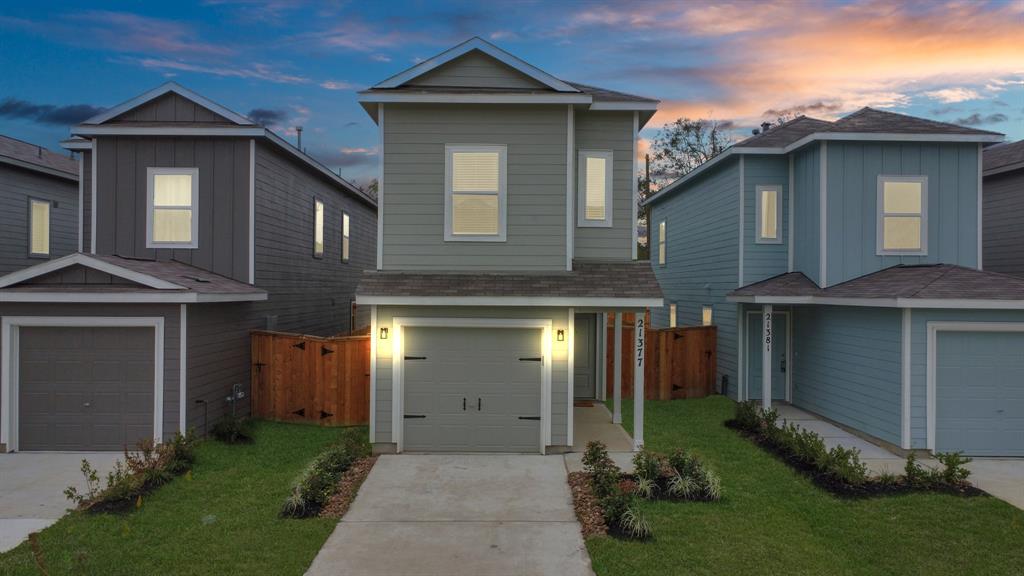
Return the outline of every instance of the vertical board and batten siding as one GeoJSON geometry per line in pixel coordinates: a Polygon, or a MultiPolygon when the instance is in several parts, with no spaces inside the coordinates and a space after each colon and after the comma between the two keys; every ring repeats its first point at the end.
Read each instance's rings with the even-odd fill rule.
{"type": "MultiPolygon", "coordinates": [[[[51,317],[74,316],[111,317],[155,317],[162,316],[164,320],[163,424],[163,438],[169,440],[179,429],[179,401],[180,315],[179,305],[143,304],[66,304],[44,303],[0,303],[0,317],[9,316],[40,316],[51,317]]],[[[5,414],[4,407],[0,404],[0,415],[5,414]]],[[[6,366],[0,366],[0,370],[7,370],[6,366]]],[[[0,340],[4,336],[0,332],[0,340]]]]}
{"type": "Polygon", "coordinates": [[[747,155],[744,160],[744,273],[743,284],[748,285],[787,272],[788,264],[789,196],[789,168],[788,157],[783,155],[765,155],[761,156],[747,155]],[[757,192],[757,186],[779,186],[781,200],[778,205],[780,243],[757,243],[758,224],[757,217],[757,208],[760,201],[757,192]]]}
{"type": "Polygon", "coordinates": [[[462,88],[471,87],[493,89],[548,89],[544,85],[516,70],[479,51],[471,51],[462,56],[411,80],[405,84],[409,86],[452,87],[462,88]]]}
{"type": "Polygon", "coordinates": [[[1014,310],[961,310],[939,309],[913,309],[911,316],[911,448],[922,449],[927,447],[927,326],[929,322],[1024,322],[1024,311],[1014,310]]]}
{"type": "MultiPolygon", "coordinates": [[[[574,257],[582,259],[632,260],[632,232],[634,224],[632,220],[633,184],[633,112],[588,112],[576,111],[574,118],[576,151],[585,150],[611,151],[613,155],[613,176],[612,227],[576,227],[579,208],[579,166],[573,166],[573,194],[574,212],[572,221],[574,226],[574,257]]],[[[578,161],[578,154],[574,154],[574,163],[578,161]]]]}
{"type": "MultiPolygon", "coordinates": [[[[392,319],[396,317],[465,318],[513,318],[517,319],[536,318],[552,320],[552,333],[568,329],[568,310],[564,308],[443,307],[381,306],[377,307],[377,319],[379,326],[392,328],[392,319]]],[[[572,409],[568,402],[568,342],[553,341],[552,345],[551,398],[552,419],[551,424],[551,446],[563,446],[567,444],[568,410],[572,409]]],[[[375,423],[376,437],[372,441],[376,443],[391,443],[395,441],[392,436],[392,339],[377,342],[375,423]]]]}
{"type": "Polygon", "coordinates": [[[0,276],[75,252],[78,244],[78,186],[76,182],[0,163],[0,276]],[[50,201],[50,257],[30,257],[30,199],[50,201]]]}
{"type": "Polygon", "coordinates": [[[795,319],[792,325],[792,404],[896,445],[900,443],[901,434],[902,378],[901,366],[902,318],[900,309],[833,306],[794,307],[795,319]]]}
{"type": "Polygon", "coordinates": [[[97,253],[162,260],[176,260],[244,282],[248,282],[248,253],[249,139],[232,138],[138,137],[104,136],[93,141],[97,151],[97,253]],[[148,167],[196,167],[199,171],[198,196],[198,249],[151,249],[146,247],[148,167]]]}
{"type": "Polygon", "coordinates": [[[257,141],[255,169],[255,285],[270,293],[269,301],[257,303],[254,309],[259,315],[276,317],[264,321],[260,328],[325,336],[344,334],[369,324],[369,309],[360,312],[355,326],[350,326],[350,310],[361,271],[376,266],[376,211],[369,204],[339,190],[337,186],[266,144],[257,141]],[[313,257],[315,198],[324,202],[324,253],[322,258],[313,257]],[[350,214],[350,260],[341,262],[342,212],[350,214]]]}
{"type": "Polygon", "coordinates": [[[148,102],[142,104],[125,112],[118,116],[107,121],[106,124],[120,124],[142,122],[172,122],[193,123],[236,124],[198,104],[173,92],[169,92],[148,102]]]}
{"type": "Polygon", "coordinates": [[[820,186],[820,168],[821,144],[811,144],[793,152],[794,212],[794,258],[794,271],[801,272],[814,282],[820,284],[820,186]]]}
{"type": "Polygon", "coordinates": [[[384,126],[384,201],[383,269],[465,271],[564,270],[566,261],[566,177],[567,111],[566,106],[500,105],[387,104],[384,126]],[[507,240],[503,242],[444,242],[445,144],[507,145],[507,240]]]}
{"type": "Polygon", "coordinates": [[[976,267],[978,250],[978,146],[973,143],[918,143],[844,142],[834,141],[827,145],[827,281],[832,285],[898,264],[942,263],[976,267]],[[927,212],[927,256],[878,256],[876,235],[878,215],[878,175],[926,176],[928,193],[927,212]]]}
{"type": "Polygon", "coordinates": [[[700,326],[703,305],[713,305],[713,322],[718,327],[717,368],[719,377],[729,376],[729,395],[735,397],[738,382],[737,361],[737,305],[726,301],[726,294],[738,287],[739,232],[737,223],[739,206],[739,169],[737,160],[731,159],[689,183],[685,187],[651,206],[651,264],[664,294],[665,307],[651,310],[652,326],[659,328],[668,327],[669,304],[677,304],[677,326],[700,326]],[[657,226],[663,220],[667,221],[666,266],[658,266],[657,226]]]}
{"type": "Polygon", "coordinates": [[[983,268],[988,271],[1024,276],[1024,169],[1019,169],[1011,172],[985,177],[983,184],[983,268]]]}

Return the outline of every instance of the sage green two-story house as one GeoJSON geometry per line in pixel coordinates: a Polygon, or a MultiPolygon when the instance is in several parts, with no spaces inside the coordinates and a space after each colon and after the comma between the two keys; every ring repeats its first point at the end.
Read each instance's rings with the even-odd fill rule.
{"type": "MultiPolygon", "coordinates": [[[[636,261],[636,133],[655,113],[655,100],[563,81],[476,37],[381,82],[360,94],[360,103],[380,128],[379,216],[376,270],[365,272],[357,290],[357,305],[372,307],[370,436],[378,452],[426,451],[557,452],[572,448],[574,399],[600,399],[604,389],[603,328],[608,319],[621,327],[621,313],[662,306],[661,292],[647,262],[636,261]]],[[[634,444],[642,444],[642,402],[637,404],[634,444]]]]}

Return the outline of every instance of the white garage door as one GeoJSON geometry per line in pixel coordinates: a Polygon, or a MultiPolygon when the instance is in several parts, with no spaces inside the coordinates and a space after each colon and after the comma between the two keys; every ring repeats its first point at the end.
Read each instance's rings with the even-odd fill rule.
{"type": "Polygon", "coordinates": [[[403,372],[404,394],[404,450],[431,452],[515,452],[534,453],[540,450],[541,381],[542,375],[541,330],[534,328],[463,328],[411,327],[403,330],[404,346],[403,372]]]}

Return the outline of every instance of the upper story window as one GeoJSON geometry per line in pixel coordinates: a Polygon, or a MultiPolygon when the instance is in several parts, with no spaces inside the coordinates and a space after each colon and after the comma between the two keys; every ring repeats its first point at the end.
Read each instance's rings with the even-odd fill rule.
{"type": "Polygon", "coordinates": [[[313,255],[316,258],[322,258],[324,254],[324,203],[320,200],[316,199],[314,205],[314,232],[313,255]]]}
{"type": "Polygon", "coordinates": [[[702,305],[702,326],[711,326],[713,323],[713,307],[710,305],[702,305]]]}
{"type": "Polygon", "coordinates": [[[781,191],[779,186],[756,186],[757,202],[756,207],[757,229],[756,243],[781,243],[780,222],[781,191]]]}
{"type": "Polygon", "coordinates": [[[30,235],[29,252],[30,256],[39,257],[48,257],[50,254],[50,218],[51,204],[49,201],[34,199],[29,199],[29,215],[30,235]]]}
{"type": "Polygon", "coordinates": [[[581,150],[578,156],[578,227],[612,227],[612,208],[613,188],[612,179],[613,153],[609,151],[601,151],[581,150]]]}
{"type": "Polygon", "coordinates": [[[878,187],[877,255],[925,255],[927,251],[927,176],[878,176],[878,187]]]}
{"type": "Polygon", "coordinates": [[[658,243],[657,241],[658,257],[657,255],[659,265],[666,265],[666,221],[662,220],[658,225],[658,243]]]}
{"type": "Polygon", "coordinates": [[[348,262],[350,258],[350,219],[349,214],[342,212],[342,262],[348,262]]]}
{"type": "Polygon", "coordinates": [[[671,303],[669,306],[669,327],[674,329],[677,325],[677,304],[671,303]]]}
{"type": "Polygon", "coordinates": [[[506,241],[506,147],[486,145],[446,145],[445,187],[445,241],[506,241]]]}
{"type": "Polygon", "coordinates": [[[198,248],[198,168],[157,168],[149,167],[147,173],[147,248],[198,248]]]}

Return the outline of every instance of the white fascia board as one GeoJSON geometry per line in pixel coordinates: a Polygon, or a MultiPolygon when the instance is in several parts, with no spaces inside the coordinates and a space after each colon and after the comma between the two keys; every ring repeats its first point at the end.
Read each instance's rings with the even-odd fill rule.
{"type": "Polygon", "coordinates": [[[100,126],[82,125],[76,126],[72,131],[75,135],[90,136],[122,135],[129,136],[238,136],[242,137],[263,136],[267,130],[261,127],[176,127],[170,124],[166,126],[145,126],[141,127],[120,125],[114,126],[100,126]]]}
{"type": "Polygon", "coordinates": [[[376,208],[377,205],[375,201],[366,195],[351,183],[316,160],[289,143],[274,132],[268,129],[260,129],[260,135],[265,135],[267,139],[302,162],[315,169],[333,181],[346,189],[349,193],[373,207],[376,208]]]}
{"type": "Polygon", "coordinates": [[[67,150],[76,150],[74,151],[90,150],[93,148],[93,144],[92,140],[80,139],[70,139],[59,142],[61,147],[67,150]]]}
{"type": "Polygon", "coordinates": [[[464,42],[376,84],[373,88],[396,88],[422,75],[462,56],[474,50],[478,50],[483,53],[545,85],[559,92],[579,92],[579,90],[553,76],[501,49],[477,37],[464,42]]]}
{"type": "Polygon", "coordinates": [[[591,104],[593,99],[590,95],[578,93],[569,94],[563,93],[536,93],[528,94],[510,93],[502,94],[480,93],[443,93],[375,92],[361,92],[358,97],[358,101],[364,103],[442,103],[465,104],[591,104]]]}
{"type": "Polygon", "coordinates": [[[158,290],[179,290],[185,288],[180,285],[165,281],[150,275],[141,273],[80,253],[76,253],[14,272],[0,278],[0,288],[4,288],[59,270],[75,265],[80,265],[95,269],[158,290]]]}
{"type": "Polygon", "coordinates": [[[726,296],[729,302],[756,304],[799,305],[824,305],[870,307],[921,309],[959,309],[1020,310],[1024,309],[1024,300],[962,299],[929,299],[907,298],[851,298],[808,296],[779,297],[767,296],[726,296]]]}
{"type": "Polygon", "coordinates": [[[623,102],[615,102],[604,101],[600,102],[594,102],[589,108],[590,110],[601,111],[599,110],[612,111],[639,111],[648,110],[653,111],[657,110],[659,102],[635,102],[631,101],[623,102]]]}
{"type": "Polygon", "coordinates": [[[983,170],[982,175],[986,177],[995,175],[1020,169],[1024,169],[1024,162],[1020,162],[1002,166],[995,168],[987,170],[983,170]]]}
{"type": "Polygon", "coordinates": [[[726,159],[738,154],[743,154],[736,148],[729,148],[717,156],[699,166],[685,175],[681,177],[645,200],[642,206],[646,206],[658,200],[674,191],[678,187],[713,167],[726,159]]]}
{"type": "Polygon", "coordinates": [[[230,110],[174,82],[168,82],[90,118],[83,123],[88,124],[100,124],[169,92],[173,92],[235,123],[246,126],[255,126],[255,123],[246,117],[230,110]]]}
{"type": "Polygon", "coordinates": [[[267,293],[227,294],[203,294],[185,291],[177,291],[173,293],[127,292],[98,293],[92,292],[0,292],[0,302],[23,303],[141,303],[166,304],[219,303],[264,301],[268,299],[267,293]]]}
{"type": "Polygon", "coordinates": [[[519,307],[523,306],[540,307],[584,307],[607,308],[652,308],[661,307],[665,304],[662,298],[620,298],[598,297],[521,297],[512,296],[506,297],[482,296],[362,296],[356,295],[356,305],[398,305],[421,306],[504,306],[519,307]]]}
{"type": "Polygon", "coordinates": [[[13,166],[73,181],[78,181],[78,175],[65,172],[7,156],[0,156],[0,163],[8,164],[13,166]]]}

